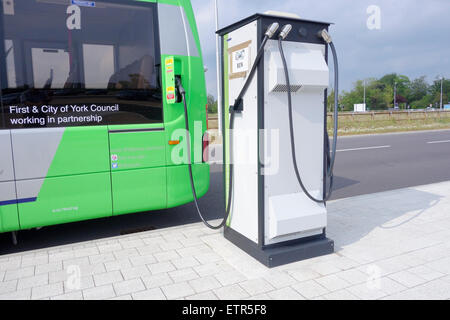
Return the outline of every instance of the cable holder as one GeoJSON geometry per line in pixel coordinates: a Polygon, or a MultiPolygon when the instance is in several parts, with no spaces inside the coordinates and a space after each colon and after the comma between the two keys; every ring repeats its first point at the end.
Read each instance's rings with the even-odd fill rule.
{"type": "Polygon", "coordinates": [[[237,100],[236,100],[234,104],[235,105],[230,106],[229,112],[231,113],[234,112],[238,113],[242,113],[244,105],[243,104],[243,99],[241,98],[237,100]]]}

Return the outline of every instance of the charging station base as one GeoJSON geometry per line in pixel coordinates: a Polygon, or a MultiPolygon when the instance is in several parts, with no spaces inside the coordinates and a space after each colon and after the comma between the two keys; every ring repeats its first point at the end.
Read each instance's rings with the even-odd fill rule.
{"type": "Polygon", "coordinates": [[[270,246],[262,248],[239,233],[228,227],[224,227],[224,237],[254,258],[266,266],[271,268],[295,262],[320,256],[330,254],[334,252],[334,241],[325,237],[324,235],[306,238],[270,246]]]}

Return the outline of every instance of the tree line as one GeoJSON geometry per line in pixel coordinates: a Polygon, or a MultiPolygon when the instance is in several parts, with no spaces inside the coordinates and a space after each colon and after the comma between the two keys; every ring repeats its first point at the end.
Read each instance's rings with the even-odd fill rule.
{"type": "MultiPolygon", "coordinates": [[[[352,90],[341,92],[339,99],[340,111],[354,111],[354,104],[360,104],[364,102],[364,83],[365,81],[366,103],[367,110],[385,110],[394,108],[394,86],[396,89],[396,102],[399,109],[425,109],[429,107],[440,108],[441,79],[437,78],[432,83],[428,83],[425,76],[410,80],[407,76],[393,73],[382,76],[380,79],[370,78],[365,80],[359,80],[355,82],[352,90]]],[[[443,104],[448,104],[450,100],[450,79],[444,79],[442,83],[443,91],[443,104]]],[[[213,114],[217,113],[217,101],[210,93],[207,100],[209,113],[213,114]]],[[[334,98],[334,91],[330,90],[328,98],[328,110],[333,110],[334,98]]]]}
{"type": "MultiPolygon", "coordinates": [[[[393,73],[384,76],[379,79],[373,78],[355,81],[352,91],[344,91],[340,94],[339,103],[341,111],[354,111],[354,104],[360,104],[364,102],[364,83],[365,81],[366,103],[367,110],[384,110],[394,108],[394,86],[396,89],[396,101],[398,109],[425,109],[431,107],[436,108],[440,108],[441,84],[441,79],[437,78],[430,85],[426,80],[425,75],[411,81],[407,76],[393,73]]],[[[442,101],[444,105],[449,103],[450,91],[450,79],[444,79],[442,83],[443,91],[443,97],[442,101]]],[[[332,111],[335,91],[331,90],[328,100],[328,108],[332,111]]]]}

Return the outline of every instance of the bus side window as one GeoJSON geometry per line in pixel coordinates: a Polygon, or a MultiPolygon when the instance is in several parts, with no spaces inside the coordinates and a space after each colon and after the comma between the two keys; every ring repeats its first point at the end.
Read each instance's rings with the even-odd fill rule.
{"type": "Polygon", "coordinates": [[[126,89],[130,88],[137,89],[152,89],[152,84],[151,79],[154,72],[154,58],[149,55],[144,55],[143,57],[122,68],[112,75],[109,81],[108,88],[121,89],[126,89]]]}
{"type": "Polygon", "coordinates": [[[46,89],[55,88],[59,88],[63,86],[69,74],[70,69],[69,62],[69,55],[65,50],[59,49],[37,48],[31,48],[32,56],[33,78],[33,84],[35,89],[42,88],[46,89]]]}
{"type": "Polygon", "coordinates": [[[160,48],[157,13],[157,3],[149,2],[126,1],[122,4],[106,1],[95,7],[78,6],[67,4],[67,0],[49,1],[14,0],[14,14],[0,15],[1,37],[0,42],[2,74],[2,102],[7,105],[36,106],[50,105],[54,106],[79,105],[88,105],[117,106],[117,112],[103,111],[92,114],[76,112],[66,118],[56,119],[40,114],[39,122],[33,123],[33,114],[15,115],[3,112],[2,123],[10,128],[30,128],[110,125],[123,124],[163,123],[163,111],[162,90],[159,79],[160,48]],[[76,12],[80,21],[80,29],[72,18],[76,12]],[[68,5],[72,12],[72,16],[68,16],[68,5]],[[68,25],[68,18],[73,23],[68,25]]]}
{"type": "Polygon", "coordinates": [[[111,45],[83,44],[84,77],[85,84],[85,88],[92,89],[106,88],[108,85],[110,77],[115,73],[115,62],[114,47],[111,45]]]}
{"type": "Polygon", "coordinates": [[[6,39],[5,42],[5,47],[6,67],[7,73],[8,87],[11,88],[16,88],[17,86],[16,77],[15,62],[15,58],[14,56],[15,54],[13,42],[14,41],[6,39]]]}

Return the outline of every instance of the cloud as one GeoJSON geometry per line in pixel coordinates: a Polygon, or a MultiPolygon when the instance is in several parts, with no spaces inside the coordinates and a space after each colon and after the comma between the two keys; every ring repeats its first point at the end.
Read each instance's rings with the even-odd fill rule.
{"type": "MultiPolygon", "coordinates": [[[[220,16],[220,26],[223,27],[257,12],[261,13],[270,10],[290,12],[298,14],[301,18],[334,22],[330,29],[337,48],[340,62],[341,90],[350,90],[355,80],[372,77],[379,77],[387,73],[396,72],[414,78],[425,75],[429,81],[435,79],[441,73],[445,78],[450,78],[450,46],[447,33],[450,28],[450,0],[431,0],[427,1],[417,0],[319,0],[285,0],[281,1],[265,0],[219,0],[220,16]],[[381,30],[369,30],[366,23],[369,16],[366,11],[370,5],[378,5],[381,11],[381,30]]],[[[216,60],[214,6],[214,0],[191,0],[198,24],[205,64],[209,70],[206,75],[208,92],[216,96],[216,60]]]]}

